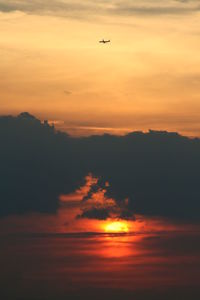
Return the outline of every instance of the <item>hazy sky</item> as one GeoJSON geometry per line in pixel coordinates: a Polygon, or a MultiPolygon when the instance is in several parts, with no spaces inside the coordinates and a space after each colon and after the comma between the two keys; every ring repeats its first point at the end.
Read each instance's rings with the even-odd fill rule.
{"type": "Polygon", "coordinates": [[[87,134],[107,132],[124,133],[133,130],[163,129],[182,132],[187,135],[200,135],[200,0],[184,0],[83,0],[0,0],[0,114],[16,114],[22,111],[28,111],[38,117],[55,121],[58,127],[67,130],[73,134],[87,134]],[[97,42],[102,38],[111,39],[111,43],[103,45],[97,42]]]}

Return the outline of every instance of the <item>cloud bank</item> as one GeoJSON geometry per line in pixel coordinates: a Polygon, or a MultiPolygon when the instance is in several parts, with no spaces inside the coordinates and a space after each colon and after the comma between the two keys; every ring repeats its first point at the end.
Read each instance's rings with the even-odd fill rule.
{"type": "Polygon", "coordinates": [[[161,216],[178,219],[187,219],[191,221],[200,221],[199,211],[200,207],[200,189],[199,185],[200,167],[200,139],[190,139],[175,133],[152,131],[148,133],[134,132],[125,136],[117,136],[107,135],[82,138],[73,138],[64,133],[57,131],[46,122],[42,122],[34,117],[27,113],[23,113],[16,117],[8,116],[0,117],[0,139],[1,143],[0,154],[0,215],[21,214],[32,212],[56,213],[59,206],[59,195],[74,192],[85,180],[86,175],[91,173],[99,179],[90,187],[87,196],[82,199],[84,206],[80,217],[103,219],[110,217],[126,219],[134,218],[134,214],[161,216]]]}

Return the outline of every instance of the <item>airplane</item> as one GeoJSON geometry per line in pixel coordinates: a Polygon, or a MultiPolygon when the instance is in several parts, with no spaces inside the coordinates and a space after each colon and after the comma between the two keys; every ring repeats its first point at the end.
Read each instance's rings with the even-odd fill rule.
{"type": "Polygon", "coordinates": [[[104,40],[99,41],[99,43],[105,43],[103,44],[108,43],[110,42],[110,40],[106,40],[102,39],[104,40]]]}

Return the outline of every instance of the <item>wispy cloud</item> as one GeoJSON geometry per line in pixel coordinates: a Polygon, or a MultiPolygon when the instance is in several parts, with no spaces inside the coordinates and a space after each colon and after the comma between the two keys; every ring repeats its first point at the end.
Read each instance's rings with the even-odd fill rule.
{"type": "Polygon", "coordinates": [[[199,0],[194,1],[192,0],[149,0],[151,1],[143,0],[142,1],[136,0],[124,0],[126,1],[118,0],[109,0],[111,1],[97,0],[95,1],[87,0],[83,2],[79,0],[52,0],[54,1],[42,0],[44,1],[38,0],[33,1],[27,0],[0,0],[0,11],[4,12],[21,11],[30,14],[48,14],[57,16],[74,17],[83,17],[87,18],[93,15],[131,15],[143,15],[147,16],[183,14],[192,13],[200,10],[200,4],[199,0]]]}

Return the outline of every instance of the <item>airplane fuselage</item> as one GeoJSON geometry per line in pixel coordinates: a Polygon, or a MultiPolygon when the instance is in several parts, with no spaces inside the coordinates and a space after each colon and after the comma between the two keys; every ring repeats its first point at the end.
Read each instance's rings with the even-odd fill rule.
{"type": "Polygon", "coordinates": [[[101,43],[105,43],[103,44],[108,43],[111,41],[109,40],[102,40],[98,42],[101,43]]]}

